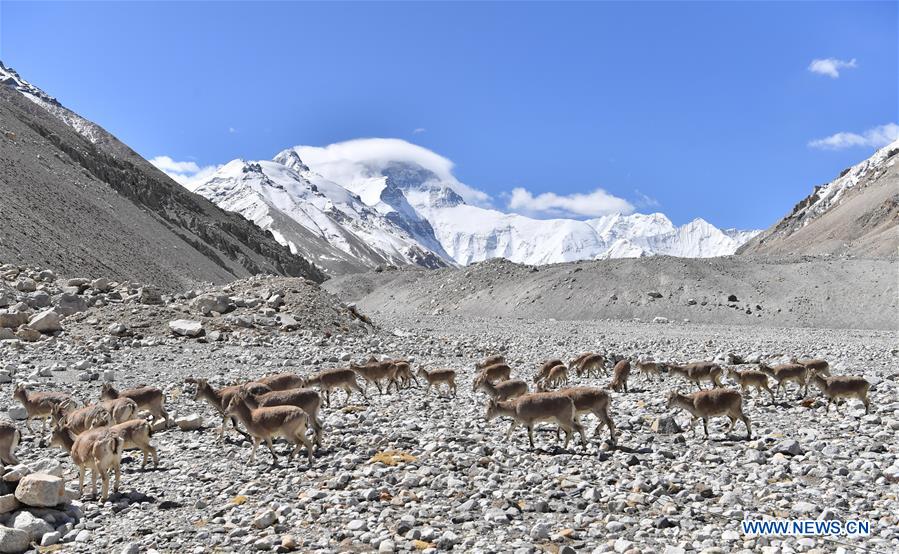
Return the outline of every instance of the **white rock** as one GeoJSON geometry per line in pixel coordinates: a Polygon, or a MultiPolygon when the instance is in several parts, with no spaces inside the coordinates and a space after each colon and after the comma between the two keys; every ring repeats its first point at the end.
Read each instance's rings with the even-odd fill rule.
{"type": "Polygon", "coordinates": [[[65,491],[64,480],[58,476],[40,473],[32,473],[24,477],[20,480],[15,492],[15,496],[22,504],[35,507],[51,507],[61,504],[65,499],[65,491]]]}
{"type": "Polygon", "coordinates": [[[45,533],[53,532],[53,527],[42,519],[36,517],[28,511],[21,511],[14,516],[12,523],[13,528],[27,532],[32,541],[39,542],[45,533]]]}
{"type": "Polygon", "coordinates": [[[15,529],[0,525],[0,553],[7,554],[15,554],[25,552],[30,547],[30,537],[28,533],[19,529],[15,529]]]}
{"type": "Polygon", "coordinates": [[[202,428],[203,424],[203,420],[202,416],[196,413],[192,413],[192,414],[175,419],[175,424],[183,431],[193,431],[202,428]]]}
{"type": "Polygon", "coordinates": [[[550,534],[550,527],[547,523],[543,522],[537,522],[531,529],[530,533],[530,537],[535,540],[543,540],[548,538],[550,534]]]}
{"type": "Polygon", "coordinates": [[[60,331],[63,329],[60,321],[60,315],[52,308],[41,311],[29,319],[28,326],[31,328],[42,333],[48,334],[60,331]]]}
{"type": "Polygon", "coordinates": [[[268,509],[261,512],[254,517],[252,521],[253,526],[257,528],[262,529],[268,527],[273,524],[277,519],[277,515],[272,509],[268,509]]]}
{"type": "Polygon", "coordinates": [[[813,504],[809,502],[804,501],[800,501],[794,503],[792,507],[793,511],[802,514],[806,514],[816,512],[818,508],[813,504]]]}
{"type": "Polygon", "coordinates": [[[183,319],[180,319],[169,322],[169,329],[175,334],[180,336],[195,337],[201,336],[205,332],[203,326],[199,321],[183,319]]]}
{"type": "Polygon", "coordinates": [[[57,531],[53,531],[43,535],[40,542],[40,545],[45,547],[50,546],[56,544],[60,541],[61,537],[61,533],[57,531]]]}

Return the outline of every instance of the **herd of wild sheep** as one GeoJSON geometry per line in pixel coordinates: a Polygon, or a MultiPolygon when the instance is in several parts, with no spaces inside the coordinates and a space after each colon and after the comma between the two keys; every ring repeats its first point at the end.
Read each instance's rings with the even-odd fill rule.
{"type": "MultiPolygon", "coordinates": [[[[283,373],[216,389],[204,379],[187,378],[196,398],[209,402],[222,417],[220,440],[224,438],[227,423],[254,443],[248,463],[253,463],[258,445],[264,441],[278,463],[272,440],[281,436],[294,445],[288,460],[304,446],[311,464],[315,445],[321,446],[324,428],[320,414],[322,398],[329,407],[333,391],[344,390],[347,404],[354,392],[366,398],[367,383],[373,383],[381,394],[420,385],[419,376],[428,387],[443,387],[455,397],[457,372],[451,369],[413,370],[409,361],[394,359],[381,361],[372,358],[364,364],[323,370],[308,376],[283,373]],[[306,436],[311,427],[312,440],[306,436]]],[[[511,378],[512,369],[502,356],[493,356],[475,364],[474,390],[481,390],[489,396],[486,408],[487,421],[503,415],[513,420],[506,436],[507,440],[518,425],[526,427],[533,448],[533,428],[539,422],[555,423],[566,435],[565,448],[576,431],[586,447],[586,437],[578,415],[592,413],[599,419],[595,434],[608,427],[611,446],[616,444],[616,430],[610,414],[611,399],[606,389],[627,393],[631,361],[586,352],[566,364],[557,358],[543,363],[533,379],[534,393],[525,381],[511,378]],[[610,384],[605,388],[567,385],[572,372],[579,376],[602,376],[612,364],[610,384]]],[[[102,387],[100,401],[80,407],[71,395],[60,392],[34,392],[19,384],[12,395],[27,411],[26,427],[31,431],[31,419],[41,419],[45,432],[48,419],[53,423],[50,444],[66,450],[79,470],[79,493],[83,494],[85,471],[91,468],[94,498],[97,493],[97,476],[102,480],[101,499],[108,498],[110,471],[115,475],[114,490],[119,490],[121,454],[126,447],[143,451],[143,469],[152,455],[154,468],[158,462],[156,449],[151,443],[152,427],[145,415],[149,414],[154,423],[168,422],[163,391],[149,385],[120,391],[107,383],[102,387]]],[[[715,416],[728,416],[731,431],[738,420],[743,422],[751,439],[751,422],[743,411],[743,395],[750,388],[768,392],[773,403],[781,388],[793,381],[805,395],[811,382],[827,397],[827,410],[835,399],[856,398],[869,410],[868,381],[858,376],[831,376],[827,361],[816,359],[794,360],[790,363],[771,366],[761,363],[756,370],[725,369],[713,362],[681,364],[636,361],[634,365],[644,380],[657,379],[664,373],[694,383],[699,391],[687,395],[673,389],[668,395],[668,407],[686,410],[692,417],[690,427],[701,418],[708,438],[708,418],[715,416]],[[740,389],[724,388],[721,380],[727,375],[740,389]],[[776,383],[775,391],[769,386],[769,377],[776,383]],[[711,388],[703,389],[702,382],[710,382],[711,388]]],[[[4,464],[18,464],[14,453],[21,437],[19,428],[10,421],[0,421],[0,457],[4,464]]]]}

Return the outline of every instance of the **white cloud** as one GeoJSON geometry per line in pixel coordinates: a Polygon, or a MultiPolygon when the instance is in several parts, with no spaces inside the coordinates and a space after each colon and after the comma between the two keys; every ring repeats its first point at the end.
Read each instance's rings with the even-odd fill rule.
{"type": "Polygon", "coordinates": [[[839,77],[841,69],[849,69],[858,67],[854,58],[848,61],[830,58],[824,59],[814,59],[808,67],[808,70],[814,73],[828,76],[834,79],[839,77]]]}
{"type": "Polygon", "coordinates": [[[363,138],[332,144],[324,147],[306,146],[298,146],[294,148],[304,162],[318,173],[331,180],[339,183],[354,182],[376,176],[392,162],[414,163],[434,173],[440,183],[450,187],[463,197],[467,203],[478,205],[490,205],[490,196],[484,192],[460,182],[452,173],[454,165],[452,161],[430,150],[400,139],[376,138],[363,138]]]}
{"type": "Polygon", "coordinates": [[[426,128],[420,127],[419,128],[415,128],[412,132],[414,134],[420,134],[426,132],[426,128]]]}
{"type": "Polygon", "coordinates": [[[196,163],[192,161],[177,161],[168,156],[163,155],[154,157],[148,161],[177,182],[192,191],[204,181],[217,171],[220,166],[200,166],[196,163]]]}
{"type": "Polygon", "coordinates": [[[861,134],[850,132],[840,132],[827,137],[810,141],[807,145],[812,148],[827,150],[836,150],[854,147],[862,147],[879,148],[899,139],[899,126],[895,123],[889,123],[868,129],[861,134]]]}
{"type": "Polygon", "coordinates": [[[228,130],[229,134],[234,134],[238,132],[236,128],[232,127],[229,127],[228,130]]]}
{"type": "Polygon", "coordinates": [[[641,208],[656,208],[661,206],[660,202],[656,199],[647,195],[636,189],[634,191],[636,198],[635,204],[641,208]]]}
{"type": "Polygon", "coordinates": [[[508,209],[520,211],[527,215],[561,217],[596,217],[616,213],[628,214],[634,212],[634,206],[626,200],[612,195],[601,189],[597,189],[589,193],[576,193],[568,195],[560,195],[550,192],[542,193],[535,196],[528,190],[520,187],[513,189],[508,201],[508,209]]]}

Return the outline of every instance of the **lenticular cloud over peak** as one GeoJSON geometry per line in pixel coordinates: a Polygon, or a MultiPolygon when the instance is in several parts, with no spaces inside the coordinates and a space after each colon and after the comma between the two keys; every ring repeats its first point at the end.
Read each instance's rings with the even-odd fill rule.
{"type": "Polygon", "coordinates": [[[433,173],[441,183],[452,188],[469,203],[475,205],[486,205],[490,203],[491,197],[484,192],[460,182],[453,174],[454,163],[449,159],[421,146],[400,139],[390,138],[362,138],[332,144],[324,147],[312,146],[297,146],[293,149],[299,154],[303,161],[324,177],[336,182],[346,182],[369,178],[378,175],[387,167],[398,162],[415,164],[433,173]]]}

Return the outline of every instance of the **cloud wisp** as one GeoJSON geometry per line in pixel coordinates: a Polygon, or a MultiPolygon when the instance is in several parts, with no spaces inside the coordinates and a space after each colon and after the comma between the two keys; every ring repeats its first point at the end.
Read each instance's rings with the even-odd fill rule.
{"type": "Polygon", "coordinates": [[[192,191],[210,177],[218,170],[220,166],[201,166],[192,161],[177,161],[170,157],[165,155],[161,155],[148,160],[152,164],[180,184],[192,191]]]}
{"type": "Polygon", "coordinates": [[[588,193],[577,193],[566,195],[561,195],[551,192],[542,193],[535,195],[526,189],[518,187],[513,189],[508,200],[508,208],[530,216],[541,217],[567,217],[572,218],[595,217],[617,213],[628,214],[634,212],[634,206],[626,200],[615,196],[600,188],[588,193]]]}
{"type": "Polygon", "coordinates": [[[823,138],[813,140],[808,143],[808,147],[824,150],[840,150],[855,147],[879,148],[899,139],[899,126],[895,123],[889,123],[877,126],[860,133],[848,132],[839,132],[823,138]]]}
{"type": "Polygon", "coordinates": [[[441,184],[448,186],[464,198],[470,204],[485,206],[490,205],[491,197],[484,192],[459,181],[452,173],[454,165],[452,161],[428,149],[400,139],[386,138],[364,138],[335,143],[324,147],[308,146],[298,146],[294,148],[302,160],[323,176],[338,183],[355,182],[376,176],[393,163],[402,162],[415,164],[431,172],[441,184]]]}
{"type": "Polygon", "coordinates": [[[833,79],[839,78],[840,74],[840,70],[845,69],[857,68],[857,63],[855,58],[848,61],[832,58],[826,58],[824,59],[814,59],[808,67],[809,72],[827,76],[833,79]]]}

